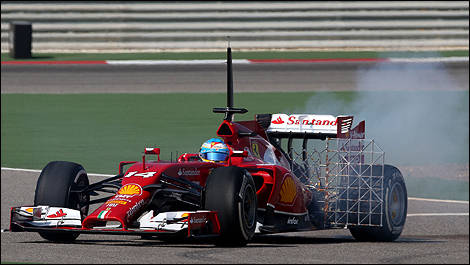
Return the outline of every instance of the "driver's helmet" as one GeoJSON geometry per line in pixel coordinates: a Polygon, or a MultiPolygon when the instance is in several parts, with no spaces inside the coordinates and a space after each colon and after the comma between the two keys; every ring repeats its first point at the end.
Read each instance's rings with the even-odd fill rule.
{"type": "Polygon", "coordinates": [[[208,162],[224,162],[227,158],[229,155],[229,149],[225,143],[220,139],[216,138],[212,138],[203,143],[199,152],[199,155],[203,161],[208,162]]]}

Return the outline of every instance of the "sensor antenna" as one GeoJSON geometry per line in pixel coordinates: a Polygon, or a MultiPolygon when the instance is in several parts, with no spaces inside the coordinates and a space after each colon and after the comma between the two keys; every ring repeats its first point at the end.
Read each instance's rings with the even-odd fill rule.
{"type": "Polygon", "coordinates": [[[242,108],[234,108],[233,105],[233,77],[232,60],[232,56],[230,44],[230,38],[231,37],[227,36],[228,43],[227,52],[227,106],[224,108],[213,108],[213,112],[216,113],[225,113],[225,115],[224,119],[228,121],[232,121],[233,119],[233,114],[238,113],[245,113],[249,110],[242,108]]]}

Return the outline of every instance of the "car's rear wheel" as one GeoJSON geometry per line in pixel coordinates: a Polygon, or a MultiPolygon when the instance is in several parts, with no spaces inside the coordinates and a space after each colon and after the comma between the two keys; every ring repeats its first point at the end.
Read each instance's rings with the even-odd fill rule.
{"type": "Polygon", "coordinates": [[[257,201],[255,184],[251,175],[244,169],[237,167],[220,167],[212,170],[206,181],[204,201],[205,205],[205,209],[216,211],[220,224],[220,236],[215,243],[218,245],[231,246],[244,246],[254,236],[256,225],[256,221],[257,201]]]}
{"type": "Polygon", "coordinates": [[[350,232],[356,240],[363,241],[394,241],[399,237],[404,227],[407,213],[407,192],[404,180],[402,174],[397,168],[390,165],[385,165],[384,172],[384,188],[382,196],[383,200],[382,215],[382,227],[356,226],[349,227],[350,232]]]}
{"type": "MultiPolygon", "coordinates": [[[[72,189],[78,189],[83,188],[89,185],[89,182],[87,174],[84,168],[80,165],[76,163],[64,161],[55,161],[48,163],[41,173],[37,182],[35,194],[34,205],[37,206],[42,205],[46,206],[61,207],[79,210],[81,213],[82,221],[88,213],[90,196],[87,194],[71,192],[72,189]]],[[[75,240],[79,235],[79,233],[49,232],[39,232],[40,236],[47,240],[67,242],[75,240]]]]}

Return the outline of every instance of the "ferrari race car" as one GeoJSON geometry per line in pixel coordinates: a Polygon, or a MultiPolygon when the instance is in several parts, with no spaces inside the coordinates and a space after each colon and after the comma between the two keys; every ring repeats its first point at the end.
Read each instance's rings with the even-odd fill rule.
{"type": "Polygon", "coordinates": [[[160,159],[160,148],[146,147],[140,161],[123,161],[119,163],[118,175],[90,184],[85,169],[77,163],[62,161],[54,161],[47,164],[40,174],[35,191],[34,205],[11,208],[10,232],[38,232],[42,238],[52,241],[74,241],[81,233],[110,234],[167,237],[215,237],[214,243],[222,245],[243,246],[257,233],[274,233],[342,228],[348,228],[355,239],[362,241],[393,241],[399,237],[404,227],[407,211],[407,190],[401,173],[395,166],[384,164],[384,151],[371,139],[365,139],[365,121],[352,128],[353,116],[341,116],[304,114],[257,114],[252,121],[233,121],[233,115],[247,113],[246,109],[233,107],[233,83],[231,49],[227,48],[227,107],[212,109],[217,113],[224,113],[225,117],[215,133],[227,147],[228,157],[222,161],[215,162],[202,159],[200,154],[184,153],[175,161],[164,161],[160,159]],[[89,213],[92,204],[96,209],[89,213]]]}

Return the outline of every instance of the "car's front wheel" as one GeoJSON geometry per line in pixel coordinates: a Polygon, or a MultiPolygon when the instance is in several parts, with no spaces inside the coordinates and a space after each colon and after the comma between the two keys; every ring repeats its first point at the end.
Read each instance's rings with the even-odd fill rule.
{"type": "MultiPolygon", "coordinates": [[[[64,161],[54,161],[49,163],[48,163],[41,173],[37,182],[35,194],[34,205],[37,206],[42,205],[46,206],[61,207],[79,210],[81,213],[82,221],[88,213],[90,195],[70,191],[73,189],[78,189],[83,188],[89,185],[89,182],[87,174],[84,168],[80,165],[76,163],[64,161]]],[[[67,242],[75,240],[79,235],[79,233],[49,232],[40,232],[39,234],[45,239],[52,241],[58,241],[67,242]]]]}
{"type": "Polygon", "coordinates": [[[233,167],[222,167],[213,169],[207,179],[205,189],[205,209],[217,211],[217,215],[220,225],[220,236],[217,241],[217,245],[238,246],[245,246],[255,233],[256,223],[257,201],[255,184],[251,175],[243,168],[233,167]]]}

